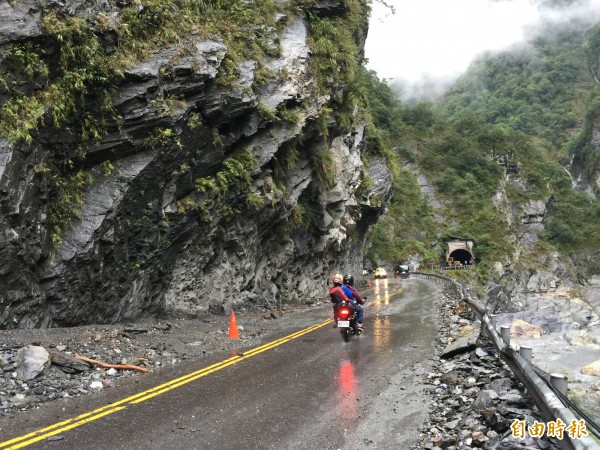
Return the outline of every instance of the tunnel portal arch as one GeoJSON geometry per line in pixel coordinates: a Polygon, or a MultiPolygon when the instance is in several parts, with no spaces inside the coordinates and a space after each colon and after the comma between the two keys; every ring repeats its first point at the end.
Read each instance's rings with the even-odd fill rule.
{"type": "Polygon", "coordinates": [[[446,263],[449,266],[469,266],[475,263],[475,256],[473,251],[474,245],[474,241],[461,238],[453,238],[452,240],[447,242],[446,263]]]}
{"type": "Polygon", "coordinates": [[[457,261],[462,264],[464,265],[468,265],[472,264],[473,256],[469,251],[460,249],[454,251],[450,254],[448,259],[453,261],[457,261]]]}

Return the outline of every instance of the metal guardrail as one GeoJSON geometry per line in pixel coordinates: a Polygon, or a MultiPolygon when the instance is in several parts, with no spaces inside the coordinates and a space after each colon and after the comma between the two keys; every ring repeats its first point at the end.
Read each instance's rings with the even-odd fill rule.
{"type": "MultiPolygon", "coordinates": [[[[500,356],[526,388],[545,420],[552,421],[559,419],[568,424],[577,419],[571,410],[566,406],[558,395],[534,369],[535,368],[515,350],[503,340],[487,314],[485,306],[477,300],[472,298],[464,286],[460,283],[447,277],[433,273],[421,272],[412,272],[411,275],[417,275],[426,279],[438,281],[455,288],[459,296],[471,307],[482,323],[482,329],[496,348],[500,356]]],[[[557,441],[562,450],[600,450],[600,445],[589,436],[583,436],[579,439],[575,439],[565,434],[563,439],[557,441]]]]}
{"type": "Polygon", "coordinates": [[[441,266],[440,269],[444,271],[446,271],[451,270],[449,271],[456,270],[469,270],[473,268],[475,266],[471,265],[463,265],[459,266],[441,266]]]}

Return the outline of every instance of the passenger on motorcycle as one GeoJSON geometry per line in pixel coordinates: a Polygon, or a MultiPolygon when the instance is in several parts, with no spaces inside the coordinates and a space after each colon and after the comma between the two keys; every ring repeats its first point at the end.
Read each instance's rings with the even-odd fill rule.
{"type": "Polygon", "coordinates": [[[329,293],[332,304],[333,302],[334,316],[335,319],[335,307],[344,301],[352,303],[357,312],[357,325],[359,329],[363,329],[362,321],[364,312],[359,304],[363,304],[366,302],[357,292],[353,285],[354,280],[351,275],[347,275],[348,279],[346,280],[352,284],[345,284],[345,278],[340,274],[334,274],[332,277],[333,287],[329,289],[329,293]],[[356,293],[356,298],[353,294],[356,293]]]}
{"type": "Polygon", "coordinates": [[[352,298],[347,295],[342,287],[343,283],[343,276],[340,274],[334,274],[331,279],[333,283],[333,287],[329,289],[329,293],[331,301],[334,305],[334,310],[336,305],[344,301],[348,301],[352,298]]]}
{"type": "Polygon", "coordinates": [[[336,307],[345,301],[347,302],[351,300],[342,288],[343,282],[343,276],[340,274],[334,274],[331,278],[333,283],[333,287],[329,289],[330,300],[333,304],[334,326],[336,328],[335,317],[336,307]]]}
{"type": "Polygon", "coordinates": [[[363,325],[362,325],[364,313],[363,307],[359,306],[365,304],[367,298],[362,298],[354,286],[354,277],[348,273],[343,276],[343,283],[342,287],[347,296],[355,303],[355,307],[357,312],[357,324],[360,329],[363,329],[363,325]]]}

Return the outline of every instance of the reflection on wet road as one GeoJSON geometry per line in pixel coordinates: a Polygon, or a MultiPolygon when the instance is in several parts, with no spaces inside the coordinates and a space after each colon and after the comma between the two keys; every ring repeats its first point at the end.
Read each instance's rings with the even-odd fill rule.
{"type": "MultiPolygon", "coordinates": [[[[378,279],[374,281],[373,292],[373,300],[369,299],[368,304],[370,308],[369,313],[374,313],[374,319],[370,321],[372,329],[371,333],[375,347],[379,349],[389,345],[392,332],[391,323],[391,319],[389,315],[382,315],[377,311],[377,307],[385,305],[389,305],[391,296],[391,290],[396,293],[405,288],[399,279],[394,280],[382,279],[378,279]]],[[[403,300],[401,295],[397,295],[393,298],[399,302],[403,300]]]]}
{"type": "Polygon", "coordinates": [[[379,349],[383,348],[389,345],[390,340],[392,331],[391,328],[391,320],[389,316],[381,316],[377,315],[371,323],[373,322],[371,336],[372,334],[373,342],[374,346],[379,349]]]}
{"type": "Polygon", "coordinates": [[[336,382],[339,387],[339,397],[338,401],[344,417],[348,419],[354,419],[358,417],[358,406],[356,401],[357,391],[356,381],[353,363],[348,360],[341,362],[337,381],[336,382]]]}
{"type": "Polygon", "coordinates": [[[374,287],[375,304],[389,304],[390,295],[388,287],[388,279],[376,279],[374,287]]]}
{"type": "MultiPolygon", "coordinates": [[[[152,397],[141,403],[122,403],[123,408],[111,415],[64,432],[60,441],[60,449],[98,448],[159,449],[204,448],[319,449],[388,448],[408,448],[418,440],[418,427],[422,425],[427,410],[421,377],[427,372],[434,353],[433,341],[436,333],[432,311],[438,287],[421,280],[402,280],[403,289],[398,292],[399,280],[375,280],[370,292],[364,292],[368,297],[365,313],[365,334],[344,344],[338,330],[328,325],[305,334],[299,333],[278,346],[262,345],[260,351],[241,349],[245,356],[215,371],[152,397]]],[[[25,433],[78,414],[81,410],[63,412],[57,404],[55,409],[29,416],[30,422],[13,433],[25,433]]],[[[330,319],[331,309],[328,305],[310,312],[314,324],[330,319]]],[[[198,371],[199,362],[188,362],[181,370],[198,371]]],[[[49,448],[53,444],[43,439],[30,448],[49,448]]],[[[119,392],[120,396],[134,395],[142,389],[133,386],[130,392],[119,392]]],[[[110,401],[101,399],[106,392],[94,398],[96,403],[106,405],[110,401]]],[[[99,406],[85,404],[84,408],[88,411],[99,406]]]]}
{"type": "MultiPolygon", "coordinates": [[[[404,286],[402,281],[399,277],[394,279],[378,279],[374,280],[373,289],[374,298],[370,299],[369,304],[375,304],[380,305],[382,304],[387,305],[390,303],[390,299],[393,293],[397,293],[404,286]]],[[[408,280],[404,280],[409,288],[410,288],[410,283],[408,283],[408,280]]]]}

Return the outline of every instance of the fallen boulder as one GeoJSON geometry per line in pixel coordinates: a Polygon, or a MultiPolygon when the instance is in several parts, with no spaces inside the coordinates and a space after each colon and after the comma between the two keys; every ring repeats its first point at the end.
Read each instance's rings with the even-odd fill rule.
{"type": "Polygon", "coordinates": [[[86,362],[82,361],[64,353],[56,350],[50,350],[50,356],[52,364],[58,365],[63,371],[68,373],[83,372],[89,370],[91,366],[86,362]]]}
{"type": "Polygon", "coordinates": [[[581,368],[580,372],[585,375],[598,376],[600,376],[600,360],[598,360],[581,368]]]}
{"type": "Polygon", "coordinates": [[[18,351],[15,359],[16,361],[16,367],[17,379],[25,381],[31,380],[44,371],[44,369],[50,365],[50,356],[44,347],[31,345],[22,348],[18,351]]]}
{"type": "Polygon", "coordinates": [[[476,348],[477,340],[479,336],[479,331],[478,331],[465,336],[458,337],[455,341],[448,345],[441,355],[442,358],[449,358],[459,354],[468,352],[476,348]]]}
{"type": "Polygon", "coordinates": [[[540,339],[542,334],[542,329],[538,326],[529,323],[520,319],[516,319],[511,323],[510,332],[511,336],[513,336],[524,339],[540,339]]]}

